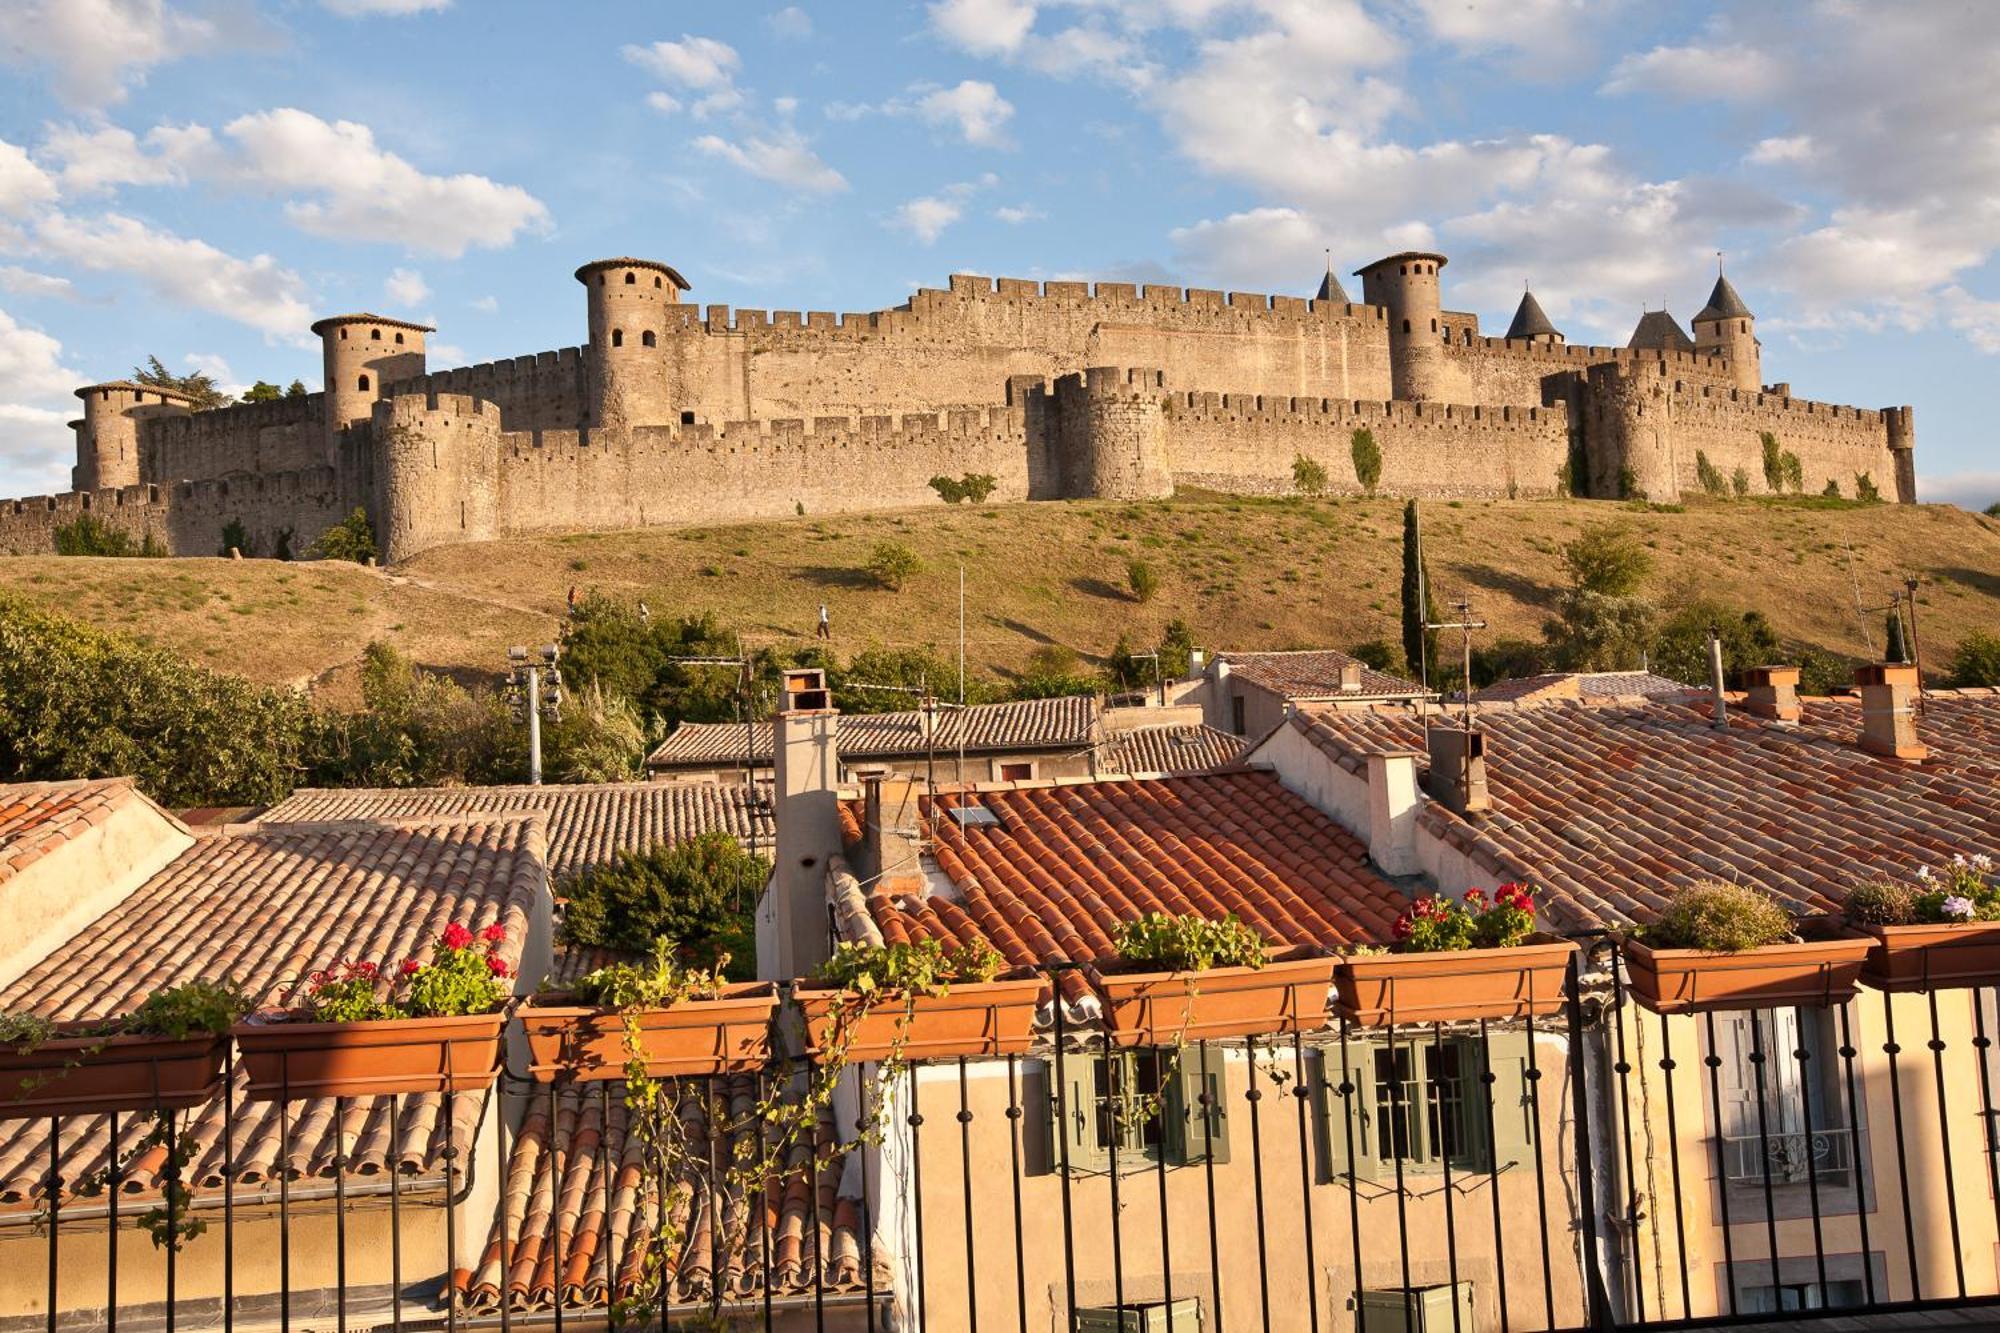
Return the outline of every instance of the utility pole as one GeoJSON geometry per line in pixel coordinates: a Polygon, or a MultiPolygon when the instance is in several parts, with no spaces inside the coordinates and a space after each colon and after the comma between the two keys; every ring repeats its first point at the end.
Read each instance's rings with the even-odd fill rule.
{"type": "Polygon", "coordinates": [[[1913,575],[1906,578],[1905,584],[1912,664],[1916,671],[1917,683],[1915,702],[1916,713],[1921,716],[1924,706],[1924,698],[1921,651],[1917,625],[1917,592],[1920,586],[1920,580],[1913,575]]]}
{"type": "Polygon", "coordinates": [[[1425,631],[1459,630],[1462,636],[1463,704],[1463,726],[1470,731],[1473,715],[1472,689],[1470,683],[1471,631],[1487,629],[1486,621],[1472,619],[1472,609],[1469,600],[1461,598],[1450,604],[1458,617],[1454,622],[1425,623],[1425,631]]]}
{"type": "Polygon", "coordinates": [[[553,643],[539,649],[539,660],[531,658],[528,648],[521,645],[511,646],[507,651],[510,670],[509,691],[517,717],[525,717],[529,739],[529,784],[542,784],[542,749],[541,724],[545,712],[550,722],[559,721],[562,684],[558,660],[561,650],[553,643]],[[547,691],[543,691],[544,673],[547,677],[547,691]]]}

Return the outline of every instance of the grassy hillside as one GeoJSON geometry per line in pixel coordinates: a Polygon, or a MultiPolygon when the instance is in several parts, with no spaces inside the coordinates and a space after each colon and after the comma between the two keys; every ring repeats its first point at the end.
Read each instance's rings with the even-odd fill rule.
{"type": "MultiPolygon", "coordinates": [[[[45,605],[176,648],[205,663],[268,681],[310,681],[339,695],[363,646],[382,637],[424,663],[470,674],[495,671],[508,643],[551,638],[571,586],[642,596],[656,615],[709,609],[755,645],[809,639],[821,603],[828,605],[839,649],[926,644],[950,653],[957,638],[958,568],[965,567],[967,660],[974,670],[1011,671],[1040,644],[1062,644],[1090,660],[1107,652],[1121,634],[1148,642],[1176,615],[1189,621],[1204,645],[1239,648],[1337,645],[1397,636],[1401,502],[1385,500],[1262,500],[1195,494],[1156,504],[1069,503],[947,508],[704,528],[525,538],[435,550],[387,573],[337,565],[215,560],[0,559],[0,582],[45,605]],[[864,571],[872,547],[885,540],[908,544],[926,564],[900,593],[878,589],[864,571]],[[1160,574],[1161,591],[1144,605],[1127,593],[1127,561],[1145,560],[1160,574]]],[[[1658,559],[1647,593],[1664,606],[1697,594],[1764,611],[1788,642],[1859,657],[1880,646],[1882,613],[1857,614],[1856,603],[1878,608],[1905,573],[1923,578],[1920,631],[1927,662],[1939,662],[1966,630],[2000,626],[2000,522],[1946,507],[1820,508],[1810,503],[1699,503],[1678,514],[1575,501],[1468,501],[1425,504],[1426,546],[1440,603],[1465,595],[1497,634],[1533,638],[1560,583],[1559,546],[1583,524],[1611,519],[1631,524],[1658,559]]]]}

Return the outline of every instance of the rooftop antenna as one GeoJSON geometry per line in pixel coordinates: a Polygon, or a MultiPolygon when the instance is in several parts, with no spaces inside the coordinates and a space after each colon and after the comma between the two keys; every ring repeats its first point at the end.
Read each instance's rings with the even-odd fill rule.
{"type": "Polygon", "coordinates": [[[1722,276],[1724,269],[1724,250],[1718,249],[1715,253],[1717,264],[1718,277],[1722,276]]]}
{"type": "Polygon", "coordinates": [[[1924,699],[1921,651],[1917,626],[1917,591],[1921,583],[1914,574],[1905,579],[1905,597],[1909,630],[1909,645],[1912,662],[1917,677],[1915,704],[1916,714],[1921,716],[1924,709],[1924,699]]]}
{"type": "Polygon", "coordinates": [[[755,755],[756,711],[754,693],[754,678],[750,661],[743,649],[740,633],[737,637],[737,655],[732,657],[708,656],[684,656],[670,657],[665,660],[684,666],[719,667],[736,667],[739,673],[738,695],[746,732],[746,748],[744,754],[744,777],[746,796],[755,804],[755,755]]]}
{"type": "Polygon", "coordinates": [[[1474,705],[1470,683],[1471,631],[1487,629],[1487,622],[1473,618],[1471,604],[1467,598],[1462,597],[1450,603],[1458,618],[1454,622],[1425,623],[1426,630],[1460,630],[1462,638],[1462,654],[1463,684],[1461,694],[1463,706],[1462,725],[1468,732],[1473,727],[1474,705]]]}

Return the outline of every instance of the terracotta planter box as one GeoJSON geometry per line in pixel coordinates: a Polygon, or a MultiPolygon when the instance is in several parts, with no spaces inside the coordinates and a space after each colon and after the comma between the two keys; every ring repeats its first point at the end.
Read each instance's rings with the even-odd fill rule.
{"type": "Polygon", "coordinates": [[[1856,993],[1864,962],[1875,942],[1865,934],[1847,933],[1834,938],[1769,946],[1735,953],[1649,947],[1640,941],[1626,941],[1627,987],[1640,1004],[1659,1014],[1695,1013],[1721,1010],[1801,1006],[1820,1007],[1844,1002],[1856,993]]]}
{"type": "MultiPolygon", "coordinates": [[[[655,1077],[701,1076],[761,1069],[769,1061],[771,1020],[779,1001],[770,983],[741,983],[724,986],[714,999],[689,999],[668,1007],[633,1010],[647,1073],[655,1077]]],[[[579,1006],[561,993],[534,998],[519,1011],[532,1057],[532,1076],[538,1081],[598,1082],[623,1078],[632,1055],[627,1045],[627,1015],[614,1008],[579,1006]]]]}
{"type": "Polygon", "coordinates": [[[181,1040],[137,1035],[100,1036],[58,1035],[23,1054],[10,1047],[0,1047],[0,1120],[195,1107],[208,1101],[218,1089],[228,1050],[227,1037],[206,1034],[181,1040]]]}
{"type": "Polygon", "coordinates": [[[261,1101],[326,1097],[355,1097],[409,1093],[483,1090],[491,1085],[499,1072],[501,1031],[508,1015],[505,1011],[461,1017],[393,1019],[342,1024],[285,1021],[240,1024],[232,1030],[249,1083],[248,1096],[261,1101]]]}
{"type": "Polygon", "coordinates": [[[1887,991],[1931,990],[2000,985],[2000,922],[1972,922],[1861,928],[1873,941],[1861,978],[1872,987],[1887,991]]]}
{"type": "Polygon", "coordinates": [[[1511,1019],[1558,1014],[1565,1006],[1565,974],[1576,945],[1565,940],[1540,935],[1516,947],[1361,955],[1339,959],[1335,969],[1336,1011],[1353,1023],[1371,1026],[1399,1024],[1511,1019]]]}
{"type": "Polygon", "coordinates": [[[1122,1046],[1163,1046],[1213,1039],[1286,1034],[1315,1030],[1326,1025],[1327,996],[1336,960],[1330,957],[1292,957],[1271,961],[1260,969],[1233,967],[1198,972],[1106,973],[1100,978],[1107,1029],[1113,1042],[1122,1046]]]}
{"type": "Polygon", "coordinates": [[[818,1061],[832,1056],[853,1064],[895,1058],[906,1061],[1019,1054],[1029,1050],[1036,1008],[1044,985],[1040,977],[953,985],[942,995],[887,995],[862,1012],[853,1010],[854,995],[837,989],[798,988],[793,994],[805,1017],[808,1058],[818,1061]]]}

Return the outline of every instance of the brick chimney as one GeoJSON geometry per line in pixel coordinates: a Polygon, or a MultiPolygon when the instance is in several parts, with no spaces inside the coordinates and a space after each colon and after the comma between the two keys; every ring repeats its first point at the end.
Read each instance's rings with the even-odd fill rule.
{"type": "Polygon", "coordinates": [[[828,862],[842,850],[837,789],[839,772],[836,744],[837,714],[822,670],[805,669],[784,672],[780,710],[774,720],[774,812],[776,847],[767,912],[771,949],[759,949],[759,974],[769,980],[803,977],[827,958],[830,950],[827,887],[828,862]]]}
{"type": "Polygon", "coordinates": [[[1477,729],[1437,721],[1428,725],[1426,734],[1430,763],[1428,788],[1432,796],[1460,815],[1488,811],[1491,807],[1484,750],[1485,733],[1477,729]]]}
{"type": "Polygon", "coordinates": [[[1912,761],[1926,759],[1929,750],[1918,738],[1914,721],[1914,706],[1918,690],[1918,673],[1915,665],[1882,663],[1865,665],[1856,669],[1855,678],[1861,700],[1862,722],[1860,746],[1871,753],[1912,761]]]}
{"type": "Polygon", "coordinates": [[[1801,670],[1792,666],[1769,665],[1750,668],[1745,671],[1746,696],[1744,708],[1754,716],[1770,720],[1797,722],[1803,715],[1797,692],[1801,670]]]}

